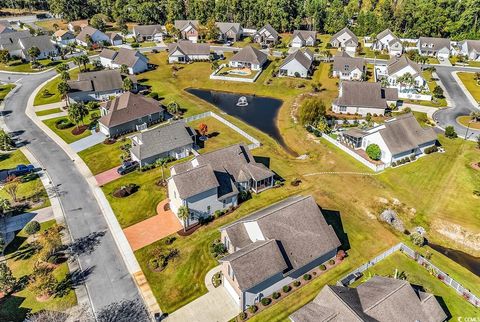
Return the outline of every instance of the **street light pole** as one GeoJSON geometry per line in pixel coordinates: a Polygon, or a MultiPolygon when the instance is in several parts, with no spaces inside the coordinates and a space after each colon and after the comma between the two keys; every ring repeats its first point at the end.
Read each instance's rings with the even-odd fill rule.
{"type": "Polygon", "coordinates": [[[467,137],[470,125],[472,122],[472,121],[471,119],[468,123],[467,129],[465,135],[464,139],[467,140],[467,137]]]}

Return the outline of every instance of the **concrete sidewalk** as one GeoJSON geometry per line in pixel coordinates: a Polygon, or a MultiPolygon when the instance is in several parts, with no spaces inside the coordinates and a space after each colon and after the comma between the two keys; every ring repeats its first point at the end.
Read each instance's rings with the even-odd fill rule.
{"type": "Polygon", "coordinates": [[[46,115],[38,116],[38,118],[42,121],[54,118],[63,117],[64,117],[68,115],[66,111],[61,111],[63,112],[54,113],[46,115]]]}
{"type": "Polygon", "coordinates": [[[408,107],[409,108],[413,111],[426,113],[429,118],[433,120],[433,114],[440,109],[437,108],[420,105],[406,103],[402,105],[401,110],[402,110],[408,107]]]}
{"type": "Polygon", "coordinates": [[[106,137],[103,133],[99,132],[96,132],[86,137],[72,143],[70,145],[74,152],[78,153],[79,152],[89,148],[95,145],[103,142],[106,138],[106,137]]]}
{"type": "Polygon", "coordinates": [[[34,108],[36,112],[41,111],[57,108],[61,108],[65,107],[65,103],[62,101],[63,102],[58,102],[47,104],[34,106],[34,108]]]}
{"type": "Polygon", "coordinates": [[[32,221],[36,221],[40,223],[55,219],[54,218],[53,211],[52,207],[47,207],[38,210],[18,215],[11,217],[5,218],[5,231],[6,233],[18,231],[24,228],[26,224],[32,221]]]}

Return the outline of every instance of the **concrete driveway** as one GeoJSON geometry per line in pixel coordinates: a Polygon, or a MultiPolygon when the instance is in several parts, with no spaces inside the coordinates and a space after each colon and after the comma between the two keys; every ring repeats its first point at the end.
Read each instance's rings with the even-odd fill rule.
{"type": "Polygon", "coordinates": [[[105,134],[104,134],[100,132],[96,132],[91,135],[74,142],[70,144],[70,145],[74,151],[78,153],[79,152],[91,147],[95,145],[103,142],[106,138],[105,134]]]}
{"type": "Polygon", "coordinates": [[[95,177],[95,178],[99,186],[101,186],[117,179],[121,177],[120,173],[119,175],[117,171],[117,170],[120,165],[119,166],[98,174],[95,177]]]}
{"type": "Polygon", "coordinates": [[[168,322],[182,322],[186,321],[205,322],[225,322],[230,320],[240,313],[240,309],[222,285],[216,288],[212,285],[211,280],[212,276],[217,272],[220,271],[220,265],[208,272],[205,278],[205,283],[208,289],[208,293],[170,314],[166,320],[168,322]]]}

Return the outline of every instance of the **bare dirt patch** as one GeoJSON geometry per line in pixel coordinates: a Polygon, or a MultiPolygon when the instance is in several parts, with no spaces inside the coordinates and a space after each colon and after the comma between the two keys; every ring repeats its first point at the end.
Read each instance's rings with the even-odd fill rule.
{"type": "Polygon", "coordinates": [[[480,252],[480,233],[477,233],[470,231],[459,225],[444,221],[438,221],[434,223],[433,227],[437,232],[451,240],[463,246],[473,250],[476,252],[480,252]]]}
{"type": "Polygon", "coordinates": [[[70,132],[74,135],[80,135],[86,131],[88,127],[87,125],[84,125],[76,127],[70,132]]]}

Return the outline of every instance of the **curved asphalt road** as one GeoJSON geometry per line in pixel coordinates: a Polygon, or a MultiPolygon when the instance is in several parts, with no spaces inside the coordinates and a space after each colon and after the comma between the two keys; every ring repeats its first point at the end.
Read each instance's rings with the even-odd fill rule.
{"type": "Polygon", "coordinates": [[[75,240],[93,233],[106,232],[92,253],[81,255],[79,259],[81,267],[85,271],[91,270],[86,279],[86,285],[93,308],[95,312],[112,303],[124,300],[138,300],[143,303],[136,286],[124,263],[121,255],[114,241],[94,196],[84,178],[64,151],[26,116],[25,111],[29,97],[34,90],[42,83],[55,75],[55,70],[37,75],[26,75],[0,74],[0,81],[17,81],[23,85],[5,101],[4,119],[10,131],[15,133],[17,142],[23,142],[48,172],[55,186],[58,186],[60,201],[65,211],[66,220],[72,236],[75,240]]]}

